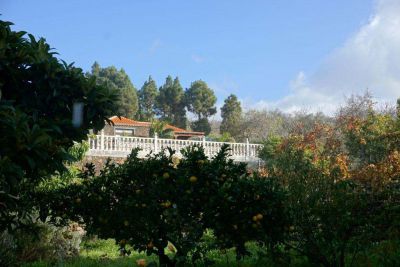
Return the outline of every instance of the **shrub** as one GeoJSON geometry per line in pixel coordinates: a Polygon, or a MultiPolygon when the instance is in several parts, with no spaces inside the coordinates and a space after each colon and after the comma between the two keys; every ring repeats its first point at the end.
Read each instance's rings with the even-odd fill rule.
{"type": "MultiPolygon", "coordinates": [[[[360,160],[353,159],[360,147],[347,144],[354,144],[355,134],[340,131],[339,127],[335,128],[325,125],[316,125],[313,130],[304,134],[293,134],[281,141],[274,139],[267,142],[262,155],[269,155],[266,159],[268,176],[279,178],[288,193],[285,205],[292,224],[285,239],[285,245],[308,257],[310,262],[325,266],[343,266],[352,263],[355,258],[375,244],[389,239],[392,232],[398,225],[400,212],[398,208],[399,199],[398,174],[399,158],[396,151],[390,150],[396,147],[393,142],[397,142],[396,134],[391,131],[392,127],[379,126],[380,122],[368,121],[359,125],[371,125],[364,129],[364,134],[371,136],[375,135],[371,151],[380,147],[385,147],[384,153],[371,157],[365,157],[365,153],[360,160]],[[382,135],[393,137],[392,141],[378,137],[382,135]],[[377,165],[371,165],[369,160],[373,160],[377,165]],[[376,131],[377,126],[383,130],[376,131]]],[[[371,120],[375,116],[370,116],[365,120],[371,120]]]]}

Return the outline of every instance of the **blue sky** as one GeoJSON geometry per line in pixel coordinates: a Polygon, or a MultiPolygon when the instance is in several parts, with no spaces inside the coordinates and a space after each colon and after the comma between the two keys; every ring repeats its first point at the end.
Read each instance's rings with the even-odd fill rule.
{"type": "MultiPolygon", "coordinates": [[[[61,58],[86,70],[97,60],[103,66],[114,65],[119,68],[124,68],[138,89],[151,74],[160,86],[167,75],[179,76],[184,87],[190,87],[190,82],[202,78],[215,90],[220,104],[229,93],[236,93],[246,105],[264,108],[278,107],[289,111],[302,105],[312,107],[314,102],[300,101],[306,90],[309,95],[322,94],[318,101],[330,96],[328,89],[323,89],[326,75],[338,80],[342,75],[329,69],[332,61],[364,28],[369,26],[380,12],[389,12],[398,0],[337,0],[333,1],[307,0],[234,1],[230,0],[175,1],[147,0],[125,1],[35,1],[3,0],[0,4],[2,19],[14,22],[16,30],[25,30],[37,36],[43,36],[60,54],[61,58]]],[[[365,90],[369,83],[355,84],[356,90],[365,90]]],[[[383,98],[391,98],[392,94],[383,94],[383,98]]],[[[338,101],[336,95],[331,101],[338,101]]],[[[341,89],[347,86],[338,84],[341,89]]]]}

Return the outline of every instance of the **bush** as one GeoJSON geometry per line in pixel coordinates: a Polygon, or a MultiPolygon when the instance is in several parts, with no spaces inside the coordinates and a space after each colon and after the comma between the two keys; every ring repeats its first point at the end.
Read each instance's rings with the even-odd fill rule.
{"type": "Polygon", "coordinates": [[[16,266],[21,263],[32,262],[42,260],[51,261],[64,261],[64,260],[78,255],[81,242],[85,232],[78,224],[72,223],[67,226],[57,227],[46,223],[36,222],[37,223],[26,224],[23,228],[15,229],[11,235],[6,231],[2,233],[1,237],[0,260],[1,266],[16,266]]]}
{"type": "Polygon", "coordinates": [[[303,134],[293,134],[280,140],[275,138],[268,141],[261,155],[266,157],[267,176],[279,178],[288,193],[285,204],[288,215],[292,224],[285,239],[285,245],[308,257],[309,262],[325,266],[344,266],[353,263],[354,259],[367,252],[374,246],[390,239],[391,234],[398,226],[400,212],[398,203],[400,202],[399,180],[400,160],[397,150],[398,135],[386,120],[383,127],[379,120],[374,122],[378,115],[370,116],[359,125],[370,125],[361,132],[356,128],[346,126],[344,131],[338,127],[334,128],[326,125],[315,125],[314,130],[303,134]],[[363,150],[370,153],[382,147],[381,154],[372,157],[356,152],[362,150],[362,145],[372,149],[363,150]],[[370,137],[361,143],[355,140],[357,133],[359,141],[365,135],[370,137]],[[370,159],[377,164],[372,165],[370,159]],[[362,158],[356,159],[356,154],[362,158]]]}

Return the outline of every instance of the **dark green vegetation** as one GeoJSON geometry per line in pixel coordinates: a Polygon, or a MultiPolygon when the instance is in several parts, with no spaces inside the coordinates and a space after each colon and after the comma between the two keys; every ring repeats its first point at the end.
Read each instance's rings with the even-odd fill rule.
{"type": "Polygon", "coordinates": [[[113,90],[97,85],[95,79],[90,79],[84,76],[82,70],[57,59],[44,39],[36,40],[31,34],[26,38],[26,32],[15,32],[10,29],[11,23],[0,21],[0,143],[0,231],[10,230],[22,223],[32,219],[31,213],[37,203],[32,197],[32,189],[42,181],[54,174],[65,171],[64,162],[74,159],[67,152],[75,140],[79,142],[86,139],[90,129],[101,129],[104,125],[106,116],[112,108],[117,95],[113,90]],[[82,120],[80,125],[73,125],[72,119],[73,107],[78,103],[83,104],[82,120]]]}
{"type": "Polygon", "coordinates": [[[38,198],[42,199],[42,210],[49,210],[48,216],[53,222],[60,222],[59,218],[69,219],[85,223],[87,231],[102,238],[115,238],[123,251],[127,244],[139,251],[157,255],[161,265],[170,266],[204,259],[207,249],[199,246],[204,232],[208,229],[213,230],[215,238],[215,248],[224,249],[235,248],[238,260],[249,254],[244,245],[248,241],[256,241],[273,251],[278,243],[283,240],[284,229],[287,224],[283,207],[284,192],[279,189],[274,179],[267,180],[256,175],[248,173],[244,164],[236,164],[227,159],[227,147],[223,148],[213,160],[208,160],[201,147],[192,147],[185,151],[182,161],[175,157],[172,151],[161,153],[144,160],[137,158],[135,150],[129,157],[126,162],[120,165],[108,165],[99,176],[95,176],[89,168],[85,174],[82,182],[65,187],[58,190],[46,191],[38,198]],[[163,252],[169,242],[173,243],[176,251],[171,259],[163,252]]]}
{"type": "MultiPolygon", "coordinates": [[[[223,109],[224,140],[243,135],[265,141],[260,155],[266,167],[251,173],[244,164],[237,164],[228,159],[226,146],[212,160],[205,157],[202,147],[191,147],[182,152],[185,157],[178,159],[170,149],[144,159],[138,159],[136,150],[120,165],[109,164],[97,174],[90,163],[83,172],[73,162],[82,159],[87,147],[84,141],[90,129],[102,129],[107,116],[121,109],[134,113],[134,88],[125,73],[112,68],[98,69],[98,75],[84,75],[82,71],[57,59],[43,39],[24,38],[25,33],[10,31],[10,23],[0,22],[0,129],[0,266],[51,266],[59,264],[67,266],[133,266],[136,259],[144,258],[150,266],[231,266],[236,264],[246,266],[400,266],[400,104],[392,111],[376,111],[369,95],[351,98],[334,119],[318,114],[300,114],[290,116],[277,112],[247,112],[238,125],[244,129],[241,133],[230,132],[242,112],[234,96],[228,97],[223,109]],[[77,102],[83,104],[82,122],[74,125],[72,115],[77,102]],[[132,94],[132,104],[122,103],[121,92],[132,94]],[[82,243],[84,232],[81,226],[88,232],[82,243]]],[[[163,130],[165,120],[183,126],[187,102],[199,119],[196,123],[208,131],[208,116],[214,112],[215,98],[205,83],[198,81],[185,93],[177,80],[170,77],[157,93],[154,81],[148,80],[140,95],[139,114],[148,118],[157,113],[162,121],[153,123],[152,132],[167,135],[163,130]],[[174,98],[174,110],[165,104],[170,97],[174,98]]]]}

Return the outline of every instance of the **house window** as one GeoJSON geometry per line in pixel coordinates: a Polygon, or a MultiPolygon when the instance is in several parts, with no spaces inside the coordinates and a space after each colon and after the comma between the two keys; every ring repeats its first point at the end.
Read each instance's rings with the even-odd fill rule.
{"type": "Polygon", "coordinates": [[[135,129],[119,128],[115,128],[115,135],[120,136],[134,136],[135,133],[135,129]]]}

